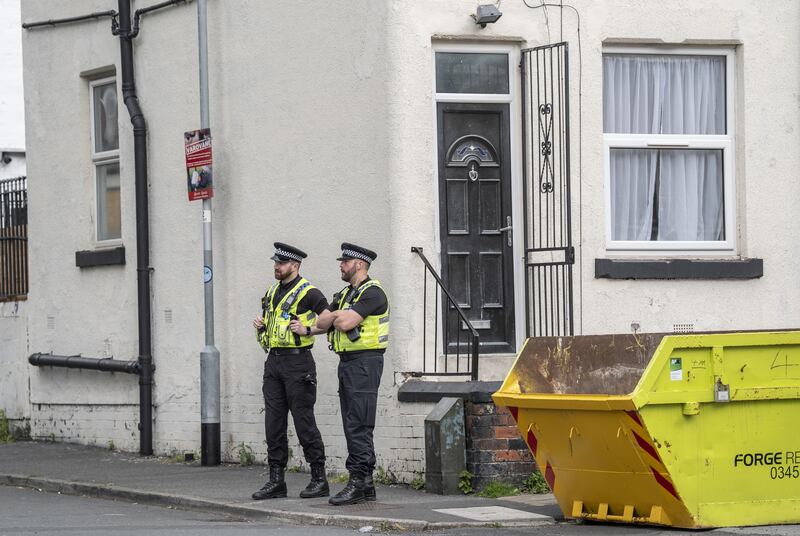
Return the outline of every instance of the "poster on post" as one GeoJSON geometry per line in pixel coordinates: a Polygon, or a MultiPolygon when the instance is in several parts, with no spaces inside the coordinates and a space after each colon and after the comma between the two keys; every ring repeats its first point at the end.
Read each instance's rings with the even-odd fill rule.
{"type": "Polygon", "coordinates": [[[212,142],[209,128],[185,132],[184,137],[188,195],[189,201],[213,198],[212,149],[212,142]]]}

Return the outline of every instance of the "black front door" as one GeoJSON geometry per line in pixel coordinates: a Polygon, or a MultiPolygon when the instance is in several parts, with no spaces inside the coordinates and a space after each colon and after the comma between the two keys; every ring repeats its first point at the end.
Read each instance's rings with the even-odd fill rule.
{"type": "MultiPolygon", "coordinates": [[[[439,171],[440,227],[442,251],[442,271],[446,285],[479,333],[481,353],[509,353],[515,351],[514,328],[514,301],[511,220],[511,189],[509,127],[509,105],[502,104],[439,103],[437,108],[439,171]]],[[[452,308],[443,308],[443,324],[449,351],[454,351],[459,344],[465,348],[470,333],[452,308]]]]}

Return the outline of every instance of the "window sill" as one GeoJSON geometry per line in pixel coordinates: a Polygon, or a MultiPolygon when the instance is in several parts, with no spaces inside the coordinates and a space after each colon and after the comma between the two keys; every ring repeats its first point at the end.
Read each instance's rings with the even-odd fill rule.
{"type": "Polygon", "coordinates": [[[75,257],[76,266],[80,268],[113,265],[125,265],[125,250],[124,246],[114,247],[115,248],[93,250],[77,251],[75,257]]]}
{"type": "Polygon", "coordinates": [[[758,258],[736,259],[670,259],[636,260],[597,258],[595,262],[595,278],[602,279],[703,279],[707,280],[720,279],[755,279],[763,276],[763,259],[758,258]]]}

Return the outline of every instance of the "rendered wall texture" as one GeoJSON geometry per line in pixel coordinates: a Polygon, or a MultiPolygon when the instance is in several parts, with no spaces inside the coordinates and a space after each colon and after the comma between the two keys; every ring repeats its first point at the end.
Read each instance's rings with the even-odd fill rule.
{"type": "MultiPolygon", "coordinates": [[[[25,131],[22,76],[22,59],[20,7],[20,2],[16,0],[0,0],[0,13],[4,14],[0,20],[0,65],[4,66],[0,72],[0,150],[25,151],[25,131]]],[[[4,165],[0,162],[0,177],[13,176],[4,172],[4,165]]]]}
{"type": "Polygon", "coordinates": [[[0,409],[4,410],[8,419],[19,420],[29,417],[29,399],[27,362],[22,359],[27,349],[27,331],[26,302],[1,302],[0,307],[0,409]]]}
{"type": "MultiPolygon", "coordinates": [[[[26,175],[25,154],[25,130],[22,73],[22,55],[20,17],[20,2],[13,0],[0,0],[0,66],[0,152],[11,160],[7,163],[0,159],[0,180],[26,175]]],[[[0,306],[0,409],[4,410],[8,418],[18,421],[29,417],[28,366],[21,358],[27,350],[27,319],[25,302],[2,302],[0,306]]]]}

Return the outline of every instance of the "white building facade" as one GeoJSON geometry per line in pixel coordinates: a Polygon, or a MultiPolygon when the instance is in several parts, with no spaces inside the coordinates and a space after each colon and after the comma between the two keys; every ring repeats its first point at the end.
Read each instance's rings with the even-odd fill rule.
{"type": "Polygon", "coordinates": [[[25,302],[16,295],[12,296],[10,289],[18,274],[7,265],[14,257],[9,254],[23,251],[22,243],[8,238],[18,235],[16,213],[12,223],[9,197],[14,196],[15,201],[19,200],[19,190],[24,181],[18,179],[26,175],[25,147],[25,135],[20,2],[15,0],[0,0],[0,62],[3,68],[0,72],[0,184],[0,196],[5,202],[0,201],[0,205],[6,205],[0,211],[0,236],[6,237],[0,245],[0,276],[4,284],[0,284],[0,296],[7,291],[9,295],[0,300],[0,394],[0,407],[9,419],[24,420],[29,414],[29,399],[26,379],[28,374],[26,362],[22,358],[26,351],[26,325],[25,302]]]}
{"type": "MultiPolygon", "coordinates": [[[[423,264],[411,247],[421,247],[482,335],[481,379],[502,380],[526,335],[587,334],[789,328],[798,326],[800,295],[790,243],[800,230],[793,208],[800,203],[800,109],[797,98],[800,87],[800,3],[787,0],[764,7],[745,0],[660,3],[577,0],[569,6],[530,9],[520,0],[504,0],[501,19],[482,28],[473,19],[476,1],[363,1],[343,3],[292,2],[275,11],[249,2],[209,2],[210,121],[214,144],[214,264],[216,343],[221,352],[222,457],[235,460],[242,444],[265,458],[261,373],[264,356],[253,336],[251,323],[271,278],[272,241],[288,242],[310,253],[301,272],[329,296],[341,288],[336,258],[343,240],[363,245],[379,253],[370,273],[389,290],[392,335],[381,386],[376,437],[378,465],[405,479],[424,469],[424,418],[431,404],[398,402],[397,392],[409,373],[423,371],[423,329],[429,339],[437,321],[431,300],[423,311],[423,264]],[[534,51],[527,49],[566,41],[568,64],[562,46],[534,51]]],[[[30,275],[26,340],[20,362],[33,352],[133,359],[137,356],[136,264],[132,129],[121,98],[120,53],[108,19],[25,31],[23,36],[29,185],[30,275]],[[124,248],[124,263],[76,267],[76,253],[124,248]]],[[[200,443],[199,353],[203,346],[202,238],[200,205],[187,201],[182,133],[199,127],[196,12],[191,4],[146,14],[134,43],[137,93],[148,124],[154,395],[154,446],[157,454],[198,450],[200,443]]],[[[14,379],[30,383],[26,409],[34,437],[138,449],[137,380],[121,374],[17,366],[14,379]]],[[[320,338],[314,349],[320,378],[317,417],[332,467],[343,470],[345,454],[335,378],[337,358],[320,338]]],[[[32,22],[117,8],[113,0],[23,3],[22,20],[32,22]]],[[[453,319],[449,335],[467,332],[453,319]]],[[[303,463],[295,440],[292,465],[303,463]]]]}
{"type": "Polygon", "coordinates": [[[0,77],[0,179],[25,176],[25,137],[24,104],[22,77],[22,58],[20,1],[2,0],[0,4],[0,11],[3,15],[0,25],[0,63],[3,67],[0,77]]]}

